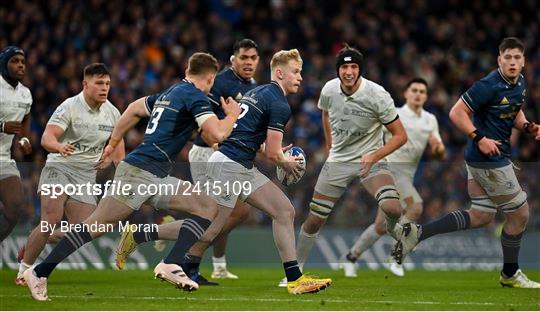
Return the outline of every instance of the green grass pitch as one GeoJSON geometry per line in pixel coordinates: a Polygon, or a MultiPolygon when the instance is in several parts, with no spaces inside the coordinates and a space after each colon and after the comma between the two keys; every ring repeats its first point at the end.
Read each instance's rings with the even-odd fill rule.
{"type": "MultiPolygon", "coordinates": [[[[15,271],[0,270],[0,310],[273,310],[475,310],[540,310],[540,290],[502,288],[498,283],[498,273],[473,271],[443,272],[410,271],[405,278],[395,277],[386,271],[359,271],[359,277],[355,279],[343,278],[341,271],[313,270],[313,274],[333,278],[334,282],[330,288],[317,294],[295,296],[287,294],[285,289],[276,287],[283,274],[279,268],[239,268],[233,266],[230,270],[240,276],[239,280],[222,281],[220,286],[214,287],[202,286],[198,291],[190,293],[175,289],[172,285],[153,279],[152,271],[100,271],[96,270],[78,271],[55,271],[49,282],[49,302],[37,302],[32,300],[26,287],[15,286],[13,282],[15,271]]],[[[540,271],[527,271],[528,277],[540,281],[540,271]]]]}

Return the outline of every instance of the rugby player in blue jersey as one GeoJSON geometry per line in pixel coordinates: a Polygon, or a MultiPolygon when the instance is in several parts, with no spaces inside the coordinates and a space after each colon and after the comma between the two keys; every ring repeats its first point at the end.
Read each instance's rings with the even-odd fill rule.
{"type": "MultiPolygon", "coordinates": [[[[234,43],[231,59],[231,66],[218,74],[215,79],[214,84],[208,96],[216,115],[221,119],[225,117],[220,101],[220,97],[226,98],[231,97],[239,102],[245,93],[257,86],[256,82],[253,78],[259,61],[258,46],[252,39],[242,39],[234,43]]],[[[159,242],[165,240],[176,240],[182,220],[159,225],[158,230],[151,233],[124,231],[117,250],[116,263],[118,268],[123,269],[129,256],[134,252],[138,244],[150,241],[157,241],[156,249],[161,249],[159,242]]],[[[227,271],[225,253],[228,234],[231,230],[244,221],[249,215],[249,205],[239,200],[229,216],[221,232],[212,243],[214,251],[213,263],[214,269],[211,277],[215,279],[236,279],[239,277],[227,271]]],[[[194,182],[202,184],[206,181],[207,162],[214,149],[207,144],[199,134],[189,152],[189,158],[191,175],[194,182]]],[[[208,280],[200,274],[199,269],[200,260],[184,264],[184,271],[189,277],[200,285],[217,285],[219,284],[208,280]]],[[[206,245],[195,244],[190,251],[191,256],[201,257],[206,249],[206,245]]]]}
{"type": "Polygon", "coordinates": [[[399,263],[420,242],[434,235],[485,226],[492,222],[498,209],[504,213],[505,221],[501,237],[504,264],[501,272],[500,281],[501,286],[520,288],[540,288],[540,283],[530,280],[519,268],[518,262],[521,240],[529,218],[529,207],[526,194],[522,189],[516,177],[511,160],[511,149],[510,138],[513,127],[533,136],[534,140],[540,140],[540,126],[527,120],[522,109],[526,96],[525,79],[521,73],[524,65],[524,45],[519,39],[512,37],[504,39],[499,47],[498,68],[477,82],[461,96],[450,112],[450,118],[457,128],[469,136],[465,150],[465,158],[468,175],[468,191],[471,198],[471,207],[467,210],[455,211],[437,220],[422,226],[410,223],[404,225],[401,237],[394,247],[394,256],[399,263]]]}
{"type": "MultiPolygon", "coordinates": [[[[283,131],[292,111],[285,96],[297,93],[302,79],[301,74],[302,60],[297,49],[276,52],[271,61],[271,83],[260,86],[246,93],[240,102],[241,113],[232,133],[220,146],[218,151],[214,152],[208,161],[208,175],[210,184],[223,186],[220,190],[214,189],[211,193],[217,201],[220,215],[212,224],[197,244],[208,246],[214,238],[221,231],[226,219],[239,199],[268,214],[272,219],[274,239],[280,255],[288,281],[288,292],[292,294],[314,293],[331,285],[331,279],[319,279],[302,275],[297,262],[295,248],[294,221],[295,210],[290,201],[277,185],[273,183],[254,166],[254,158],[263,145],[266,157],[289,174],[299,176],[303,167],[298,163],[299,157],[285,157],[282,148],[283,131]],[[244,186],[240,191],[230,186],[238,183],[244,186]]],[[[187,254],[186,263],[194,259],[193,255],[187,254]]]]}
{"type": "Polygon", "coordinates": [[[47,279],[58,264],[83,245],[105,233],[92,230],[92,225],[118,224],[145,203],[155,207],[167,207],[173,210],[184,211],[191,215],[183,221],[178,235],[178,239],[169,254],[154,270],[155,276],[171,283],[180,288],[191,290],[197,289],[198,285],[185,275],[180,265],[186,252],[201,237],[217,214],[216,202],[202,192],[190,191],[191,183],[169,176],[174,160],[192,134],[193,130],[200,128],[204,133],[210,144],[223,141],[231,132],[240,112],[238,104],[232,98],[220,99],[226,117],[220,121],[213,111],[207,95],[213,85],[218,67],[216,59],[208,53],[195,53],[190,57],[185,79],[162,92],[136,100],[123,113],[113,131],[108,145],[105,149],[102,158],[108,159],[127,131],[143,118],[150,117],[145,133],[143,142],[122,161],[116,170],[114,181],[116,185],[129,185],[131,189],[127,192],[117,190],[103,198],[94,212],[81,225],[78,231],[69,231],[42,263],[25,271],[24,276],[33,298],[40,301],[47,300],[47,279]],[[178,186],[177,194],[163,194],[151,195],[139,186],[160,185],[166,184],[178,186]]]}

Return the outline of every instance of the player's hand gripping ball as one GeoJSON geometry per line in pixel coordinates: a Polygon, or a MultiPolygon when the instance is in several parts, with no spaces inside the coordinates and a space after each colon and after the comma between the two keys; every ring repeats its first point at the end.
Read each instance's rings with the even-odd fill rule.
{"type": "Polygon", "coordinates": [[[285,186],[288,186],[299,182],[305,173],[306,169],[306,156],[304,151],[299,147],[294,146],[287,151],[283,153],[285,157],[294,156],[298,156],[303,158],[297,162],[302,166],[302,170],[300,175],[297,179],[291,174],[287,174],[282,168],[278,166],[276,170],[278,180],[285,186]]]}

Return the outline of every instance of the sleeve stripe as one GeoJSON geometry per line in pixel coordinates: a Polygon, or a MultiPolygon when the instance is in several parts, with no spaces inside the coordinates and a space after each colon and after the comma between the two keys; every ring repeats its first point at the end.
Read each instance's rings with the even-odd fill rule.
{"type": "Polygon", "coordinates": [[[284,132],[283,129],[276,128],[274,127],[268,126],[268,129],[278,131],[283,133],[284,132]]]}
{"type": "Polygon", "coordinates": [[[394,118],[390,121],[386,123],[383,123],[384,126],[385,124],[385,126],[390,124],[397,120],[398,118],[399,120],[399,114],[396,114],[396,117],[394,118]]]}
{"type": "Polygon", "coordinates": [[[145,97],[144,105],[148,116],[152,115],[151,114],[151,112],[148,105],[148,97],[149,96],[145,97]]]}
{"type": "Polygon", "coordinates": [[[200,117],[204,115],[210,114],[214,115],[214,112],[210,111],[204,111],[200,113],[195,115],[194,117],[196,118],[200,117]]]}
{"type": "Polygon", "coordinates": [[[461,96],[461,98],[466,105],[471,111],[472,112],[474,112],[474,110],[466,99],[465,95],[466,96],[468,97],[467,93],[465,93],[465,94],[461,96]]]}
{"type": "Polygon", "coordinates": [[[208,96],[208,99],[213,103],[219,106],[222,105],[220,103],[216,101],[212,98],[208,96]]]}

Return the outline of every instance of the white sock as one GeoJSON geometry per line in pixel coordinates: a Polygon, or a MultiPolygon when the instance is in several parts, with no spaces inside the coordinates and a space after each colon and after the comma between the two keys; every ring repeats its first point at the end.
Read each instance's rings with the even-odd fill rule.
{"type": "Polygon", "coordinates": [[[362,253],[370,248],[382,236],[375,232],[375,224],[373,223],[367,227],[354,244],[351,249],[351,254],[358,258],[362,253]]]}
{"type": "Polygon", "coordinates": [[[24,272],[25,271],[31,267],[33,266],[31,265],[26,264],[24,261],[21,261],[19,267],[18,274],[16,275],[21,276],[24,272]]]}
{"type": "Polygon", "coordinates": [[[219,269],[226,269],[226,259],[225,255],[221,257],[212,257],[212,259],[214,271],[216,271],[219,269]]]}
{"type": "Polygon", "coordinates": [[[316,240],[319,234],[319,232],[313,234],[309,234],[305,232],[301,226],[298,238],[297,249],[296,247],[298,265],[299,265],[301,271],[303,271],[303,267],[316,240]]]}

